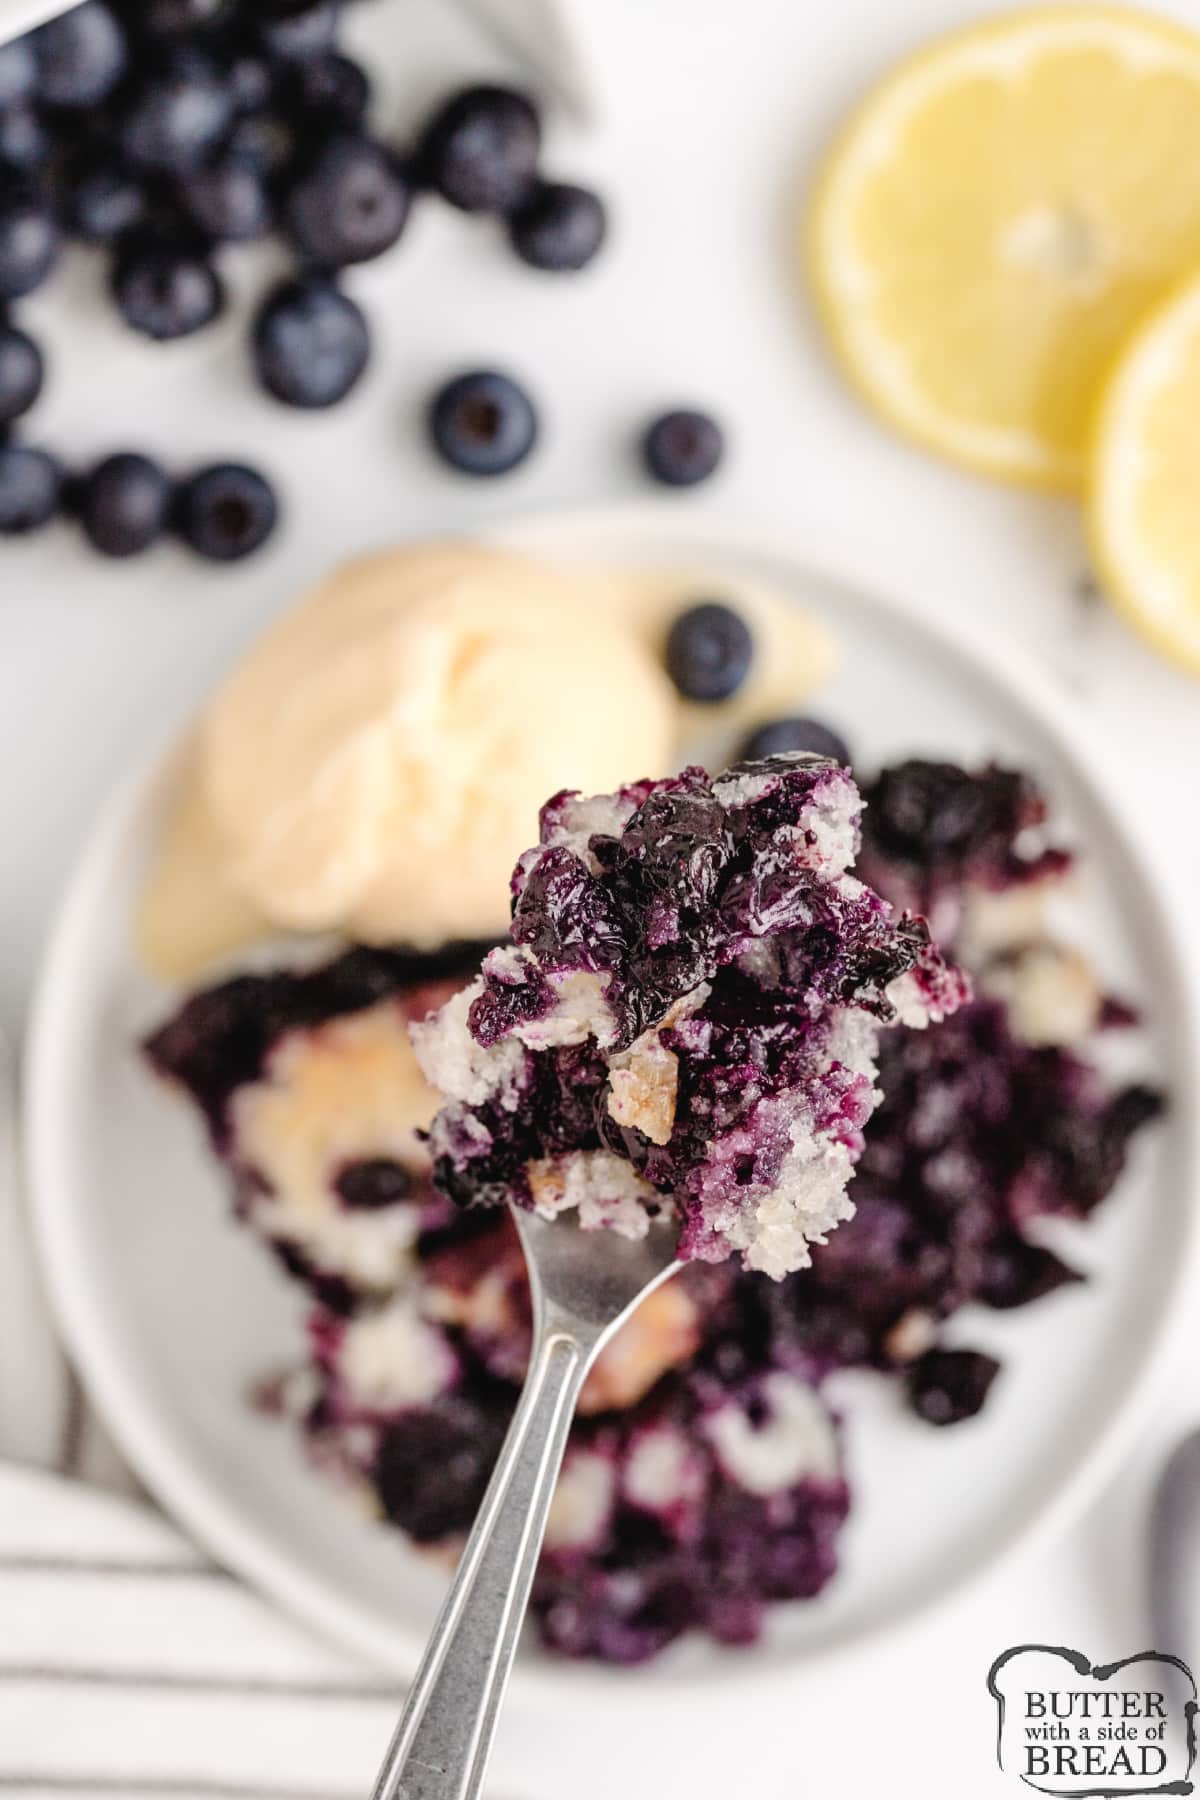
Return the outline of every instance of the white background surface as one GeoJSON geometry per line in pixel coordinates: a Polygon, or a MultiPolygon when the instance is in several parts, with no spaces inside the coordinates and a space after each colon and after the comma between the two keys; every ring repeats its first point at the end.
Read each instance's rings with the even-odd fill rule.
{"type": "MultiPolygon", "coordinates": [[[[807,556],[1019,641],[1078,689],[1147,820],[1163,830],[1162,877],[1195,887],[1200,871],[1194,787],[1200,740],[1200,692],[1102,615],[1086,620],[1072,596],[1085,564],[1073,505],[983,485],[897,445],[861,411],[829,367],[795,280],[795,199],[835,119],[873,76],[927,34],[981,12],[965,0],[844,0],[830,8],[779,0],[592,0],[590,25],[605,101],[601,124],[584,134],[560,119],[551,130],[551,160],[567,174],[594,175],[614,202],[615,241],[594,272],[561,284],[513,263],[489,229],[429,205],[392,257],[351,277],[378,329],[374,377],[340,414],[308,420],[273,408],[242,379],[244,320],[160,352],[136,342],[90,300],[100,272],[81,257],[51,295],[24,310],[56,352],[52,385],[35,421],[45,440],[75,458],[126,445],[159,449],[174,463],[242,453],[277,471],[291,514],[277,548],[240,573],[213,573],[166,552],[133,569],[100,567],[64,534],[0,555],[0,812],[7,830],[0,1019],[18,1033],[48,910],[96,804],[131,759],[198,697],[235,650],[302,580],[344,552],[403,534],[467,527],[522,511],[631,497],[641,486],[629,444],[646,413],[676,401],[711,405],[730,426],[731,457],[720,482],[679,504],[788,527],[807,556]],[[545,447],[528,468],[492,488],[476,489],[432,464],[419,435],[422,398],[442,375],[488,362],[525,377],[544,407],[545,447]]],[[[509,1716],[499,1752],[498,1792],[536,1765],[530,1798],[609,1795],[618,1781],[633,1795],[861,1797],[884,1793],[939,1800],[1013,1791],[994,1769],[986,1667],[1003,1646],[1039,1638],[1073,1643],[1098,1660],[1143,1648],[1141,1505],[1155,1445],[1190,1417],[1197,1342],[1181,1344],[1175,1384],[1126,1483],[1068,1540],[904,1636],[804,1673],[792,1706],[754,1721],[704,1713],[685,1741],[600,1733],[594,1745],[567,1740],[550,1717],[509,1716]]],[[[381,119],[404,129],[444,84],[505,65],[469,22],[439,0],[392,1],[355,12],[355,31],[387,47],[381,119]]],[[[264,268],[254,255],[231,265],[232,286],[253,293],[264,268]]],[[[1200,24],[1200,7],[1169,9],[1200,24]]]]}

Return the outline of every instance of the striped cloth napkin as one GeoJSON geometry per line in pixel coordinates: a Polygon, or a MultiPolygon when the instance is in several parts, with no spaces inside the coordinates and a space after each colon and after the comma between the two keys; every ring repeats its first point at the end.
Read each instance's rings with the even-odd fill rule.
{"type": "MultiPolygon", "coordinates": [[[[19,1199],[12,1061],[0,1039],[0,1795],[42,1800],[362,1800],[369,1792],[396,1721],[401,1697],[397,1684],[323,1645],[213,1564],[148,1503],[86,1402],[51,1329],[19,1199]]],[[[504,1781],[489,1800],[512,1800],[517,1788],[504,1781]]],[[[521,1781],[520,1800],[549,1799],[521,1781]]]]}
{"type": "Polygon", "coordinates": [[[13,1060],[0,1037],[0,1458],[80,1476],[132,1493],[133,1481],[84,1401],[79,1384],[57,1344],[29,1242],[20,1196],[13,1060]]]}
{"type": "Polygon", "coordinates": [[[355,1800],[368,1793],[397,1711],[397,1689],[312,1640],[215,1567],[148,1505],[129,1498],[136,1486],[91,1413],[57,1345],[46,1313],[19,1206],[10,1062],[0,1044],[0,1458],[0,1569],[0,1793],[33,1797],[113,1795],[125,1800],[355,1800]]]}
{"type": "Polygon", "coordinates": [[[151,1509],[85,1485],[9,1465],[0,1468],[0,1792],[35,1799],[108,1795],[141,1800],[364,1800],[398,1712],[396,1688],[322,1647],[212,1565],[151,1509]]]}

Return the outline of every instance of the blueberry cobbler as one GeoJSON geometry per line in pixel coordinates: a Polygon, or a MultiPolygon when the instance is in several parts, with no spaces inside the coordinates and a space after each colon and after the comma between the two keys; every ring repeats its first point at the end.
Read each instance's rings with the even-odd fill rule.
{"type": "Polygon", "coordinates": [[[417,1135],[438,1102],[420,1074],[408,1027],[441,1006],[475,970],[487,945],[453,944],[434,954],[354,948],[316,969],[239,976],[193,996],[148,1043],[153,1067],[181,1082],[202,1112],[213,1147],[229,1171],[237,1214],[259,1234],[288,1272],[308,1285],[324,1303],[344,1312],[362,1298],[387,1296],[408,1273],[423,1224],[451,1210],[432,1188],[429,1160],[417,1135]]]}
{"type": "Polygon", "coordinates": [[[1084,956],[1050,934],[1046,915],[1073,864],[1048,833],[1043,795],[1018,771],[909,760],[867,781],[856,876],[847,875],[859,811],[853,783],[826,762],[737,769],[711,783],[695,771],[596,803],[564,797],[545,810],[541,843],[517,869],[512,941],[480,959],[477,945],[426,955],[359,947],[310,972],[244,976],[195,994],[147,1046],[152,1064],[193,1096],[232,1178],[239,1212],[312,1295],[308,1353],[282,1388],[318,1466],[422,1547],[452,1553],[471,1525],[523,1379],[532,1323],[521,1251],[503,1197],[637,1231],[649,1207],[675,1206],[690,1261],[607,1346],[588,1379],[555,1502],[533,1606],[545,1644],[562,1654],[635,1664],[691,1631],[734,1645],[756,1640],[771,1602],[814,1597],[832,1579],[851,1498],[843,1451],[853,1425],[830,1405],[829,1378],[848,1367],[886,1374],[919,1419],[947,1427],[980,1411],[999,1367],[990,1356],[941,1340],[944,1323],[966,1305],[1018,1308],[1080,1278],[1038,1235],[1047,1217],[1087,1218],[1118,1181],[1131,1140],[1160,1107],[1154,1091],[1105,1079],[1096,1050],[1102,1035],[1136,1024],[1131,1009],[1105,995],[1084,956]],[[656,923],[636,945],[624,925],[647,908],[656,923]],[[928,1017],[925,1030],[879,1028],[928,1017]]]}
{"type": "Polygon", "coordinates": [[[736,1251],[745,1266],[779,1278],[809,1264],[811,1248],[852,1210],[845,1192],[874,1102],[878,1025],[925,1025],[954,1011],[966,996],[965,978],[945,962],[921,920],[893,909],[847,870],[859,848],[860,795],[850,772],[823,758],[796,753],[740,765],[712,781],[701,768],[590,799],[564,792],[542,808],[540,844],[521,858],[514,876],[511,942],[490,952],[478,979],[412,1033],[419,1062],[446,1099],[429,1132],[438,1187],[467,1206],[508,1200],[546,1216],[577,1209],[581,1225],[638,1237],[664,1209],[680,1216],[679,1258],[718,1262],[736,1251]]]}

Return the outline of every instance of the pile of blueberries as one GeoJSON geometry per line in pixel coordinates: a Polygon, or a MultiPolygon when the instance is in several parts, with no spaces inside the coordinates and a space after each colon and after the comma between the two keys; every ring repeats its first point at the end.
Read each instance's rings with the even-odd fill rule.
{"type": "MultiPolygon", "coordinates": [[[[125,453],[71,478],[50,453],[14,440],[11,427],[33,407],[44,382],[43,354],[11,310],[49,277],[68,237],[99,248],[107,257],[112,300],[129,327],[160,343],[193,334],[222,314],[227,296],[215,254],[221,246],[280,235],[293,252],[294,270],[262,299],[249,332],[253,367],[262,389],[284,404],[307,409],[332,407],[351,393],[371,360],[370,322],[339,281],[342,269],[383,255],[401,237],[418,194],[435,193],[462,211],[497,220],[519,258],[543,271],[584,269],[602,247],[608,225],[602,199],[582,186],[543,177],[539,110],[526,95],[497,85],[466,88],[444,101],[410,147],[391,146],[369,128],[370,82],[362,67],[338,46],[344,0],[85,0],[0,52],[0,534],[30,532],[65,510],[78,518],[94,547],[111,556],[133,555],[172,530],[202,555],[230,561],[260,546],[279,512],[268,481],[241,465],[216,465],[178,484],[144,457],[125,453]]],[[[455,378],[433,397],[427,421],[434,448],[455,468],[477,476],[503,473],[527,457],[538,436],[537,411],[523,388],[502,373],[483,369],[455,378]]],[[[721,459],[721,431],[703,414],[677,411],[655,421],[643,440],[643,460],[656,478],[681,487],[707,477],[721,459]]]]}

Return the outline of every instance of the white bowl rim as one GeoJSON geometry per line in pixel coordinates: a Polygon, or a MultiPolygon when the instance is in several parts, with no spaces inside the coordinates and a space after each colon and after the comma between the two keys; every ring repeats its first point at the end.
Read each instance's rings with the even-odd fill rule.
{"type": "MultiPolygon", "coordinates": [[[[153,1413],[143,1407],[107,1337],[86,1268],[76,1255],[68,1207],[60,1207],[52,1074],[72,1019],[62,950],[86,897],[89,873],[103,829],[136,808],[180,734],[177,730],[118,787],[72,871],[55,915],[36,983],[25,1059],[24,1108],[26,1167],[34,1232],[52,1311],[89,1396],[150,1493],[218,1560],[290,1613],[365,1661],[406,1678],[413,1673],[421,1647],[364,1615],[262,1535],[163,1438],[153,1413]]],[[[1185,946],[1182,908],[1152,875],[1153,862],[1140,825],[1104,778],[1104,758],[1091,741],[1073,698],[1021,652],[957,621],[934,623],[863,570],[861,546],[822,544],[813,560],[776,526],[733,524],[685,513],[669,501],[551,512],[466,536],[550,555],[569,552],[573,540],[604,540],[649,551],[685,539],[691,552],[781,567],[792,581],[808,577],[853,590],[862,607],[898,622],[919,645],[958,661],[1034,719],[1060,761],[1100,808],[1142,891],[1148,924],[1174,977],[1181,1064],[1171,1077],[1181,1095],[1200,1093],[1200,997],[1185,946]]],[[[1200,1219],[1192,1206],[1180,1221],[1178,1251],[1155,1327],[1131,1353],[1130,1369],[1105,1423],[1091,1438],[1057,1486],[1031,1499],[977,1561],[912,1602],[827,1644],[771,1660],[723,1658],[670,1684],[632,1680],[631,1672],[597,1665],[516,1664],[513,1700],[557,1704],[585,1689],[656,1709],[706,1703],[718,1681],[727,1700],[750,1684],[759,1695],[795,1678],[797,1666],[816,1653],[824,1662],[893,1636],[997,1576],[1013,1557],[1059,1535],[1105,1485],[1137,1433],[1141,1403],[1165,1366],[1180,1320],[1180,1301],[1200,1252],[1200,1219]]],[[[1200,1186],[1200,1108],[1191,1107],[1175,1121],[1184,1153],[1177,1184],[1194,1193],[1200,1186]]]]}

